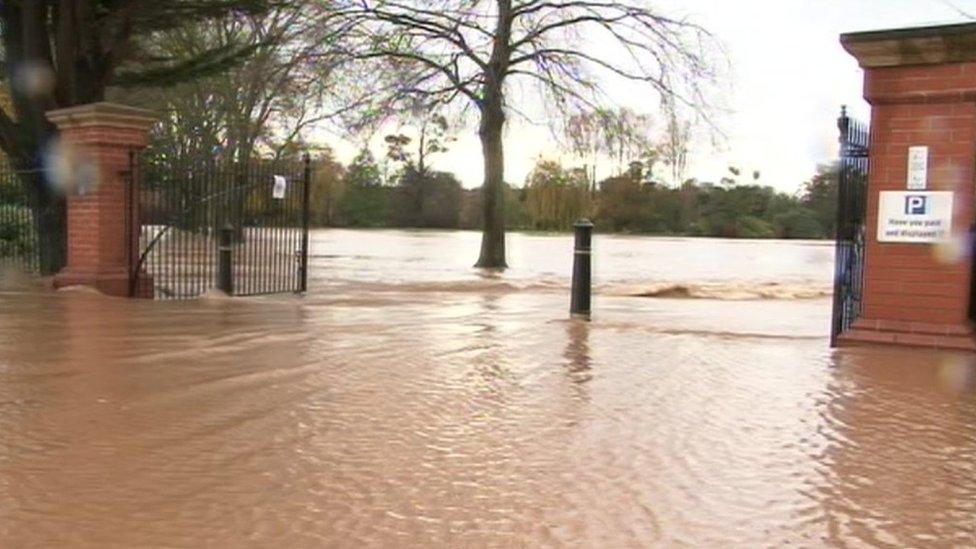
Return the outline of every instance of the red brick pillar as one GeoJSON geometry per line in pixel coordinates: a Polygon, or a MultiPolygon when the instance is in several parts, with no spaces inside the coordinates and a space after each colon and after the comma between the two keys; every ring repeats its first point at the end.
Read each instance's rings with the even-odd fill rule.
{"type": "MultiPolygon", "coordinates": [[[[864,97],[872,105],[863,311],[853,330],[841,336],[841,342],[869,342],[970,349],[976,349],[968,308],[972,267],[967,234],[973,222],[974,170],[976,163],[976,24],[850,34],[842,36],[842,43],[865,70],[864,97]],[[942,243],[890,242],[890,236],[879,237],[879,204],[885,191],[920,192],[909,188],[909,147],[928,147],[928,168],[914,173],[927,173],[926,191],[950,191],[953,201],[951,237],[942,243]]],[[[886,193],[890,200],[910,197],[886,193]]]]}
{"type": "Polygon", "coordinates": [[[150,112],[121,105],[103,102],[47,112],[48,119],[58,127],[63,150],[77,151],[78,163],[89,168],[94,181],[79,181],[79,188],[68,189],[67,210],[67,266],[54,277],[54,287],[84,285],[93,287],[106,294],[118,296],[128,296],[130,272],[137,259],[133,245],[137,237],[138,223],[134,218],[134,186],[128,189],[127,174],[130,168],[130,152],[137,152],[148,145],[148,130],[157,119],[150,112]]]}

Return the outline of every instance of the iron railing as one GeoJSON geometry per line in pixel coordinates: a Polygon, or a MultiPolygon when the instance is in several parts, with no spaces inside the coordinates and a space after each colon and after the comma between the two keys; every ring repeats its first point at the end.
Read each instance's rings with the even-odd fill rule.
{"type": "Polygon", "coordinates": [[[132,219],[139,219],[133,246],[130,294],[144,297],[167,298],[194,298],[218,287],[221,232],[232,232],[229,280],[232,295],[243,296],[305,291],[307,287],[308,211],[310,165],[307,156],[303,162],[252,160],[245,163],[222,163],[211,160],[199,161],[182,159],[133,165],[132,219]]]}
{"type": "Polygon", "coordinates": [[[869,167],[869,155],[870,133],[867,125],[847,116],[846,108],[842,108],[841,115],[838,119],[838,127],[840,134],[840,155],[837,186],[837,211],[834,292],[831,333],[831,345],[836,346],[838,336],[848,329],[860,315],[862,310],[865,244],[866,203],[869,167]]]}
{"type": "Polygon", "coordinates": [[[42,176],[41,171],[1,169],[0,174],[0,267],[14,266],[27,271],[36,273],[39,269],[39,255],[40,247],[38,235],[38,220],[28,194],[31,186],[38,185],[42,176]]]}

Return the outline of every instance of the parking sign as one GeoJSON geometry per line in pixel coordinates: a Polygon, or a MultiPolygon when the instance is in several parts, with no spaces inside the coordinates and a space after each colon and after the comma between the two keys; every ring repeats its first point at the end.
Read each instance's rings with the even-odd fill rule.
{"type": "Polygon", "coordinates": [[[951,238],[953,210],[953,193],[942,191],[916,191],[912,192],[892,191],[880,192],[878,216],[878,241],[888,243],[936,243],[945,241],[951,238]]]}
{"type": "Polygon", "coordinates": [[[925,215],[927,212],[927,196],[914,194],[905,197],[905,215],[925,215]]]}

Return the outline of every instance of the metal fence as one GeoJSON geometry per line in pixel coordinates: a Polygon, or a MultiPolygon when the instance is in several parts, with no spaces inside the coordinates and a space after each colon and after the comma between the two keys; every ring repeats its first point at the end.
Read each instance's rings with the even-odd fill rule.
{"type": "Polygon", "coordinates": [[[28,189],[40,183],[42,175],[39,171],[20,171],[0,169],[0,267],[13,266],[35,273],[39,271],[39,242],[35,214],[30,202],[28,189]]]}
{"type": "Polygon", "coordinates": [[[838,121],[840,135],[840,159],[838,177],[838,200],[835,260],[834,295],[831,336],[831,345],[835,346],[839,335],[848,329],[860,315],[862,306],[866,227],[866,202],[869,168],[869,128],[866,124],[850,118],[846,112],[843,108],[838,121]]]}
{"type": "Polygon", "coordinates": [[[303,162],[254,160],[246,163],[225,163],[182,160],[134,164],[133,169],[137,191],[131,195],[134,218],[140,220],[132,243],[135,248],[130,293],[141,297],[170,298],[194,298],[216,288],[220,277],[220,232],[231,233],[229,273],[225,273],[230,295],[242,296],[305,291],[307,286],[308,214],[310,167],[307,157],[303,162]]]}

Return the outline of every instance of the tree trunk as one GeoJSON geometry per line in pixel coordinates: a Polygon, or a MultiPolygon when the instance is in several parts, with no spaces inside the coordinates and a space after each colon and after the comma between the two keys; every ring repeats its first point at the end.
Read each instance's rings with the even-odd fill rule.
{"type": "Polygon", "coordinates": [[[480,256],[476,266],[481,268],[502,269],[507,268],[505,244],[504,209],[504,156],[502,135],[505,119],[504,113],[499,101],[496,105],[488,106],[483,110],[479,133],[482,146],[484,165],[483,204],[483,230],[480,256]]]}
{"type": "Polygon", "coordinates": [[[504,208],[504,156],[502,135],[505,122],[504,83],[511,55],[512,0],[496,0],[498,12],[497,28],[494,33],[491,57],[486,70],[483,88],[484,97],[480,105],[481,117],[479,134],[482,145],[484,164],[483,207],[483,230],[481,251],[476,267],[495,269],[507,269],[505,245],[504,208]]]}
{"type": "Polygon", "coordinates": [[[65,266],[67,261],[66,200],[64,196],[56,193],[41,193],[43,198],[37,201],[34,209],[35,223],[37,230],[39,248],[38,252],[39,270],[42,275],[54,275],[65,266]]]}

